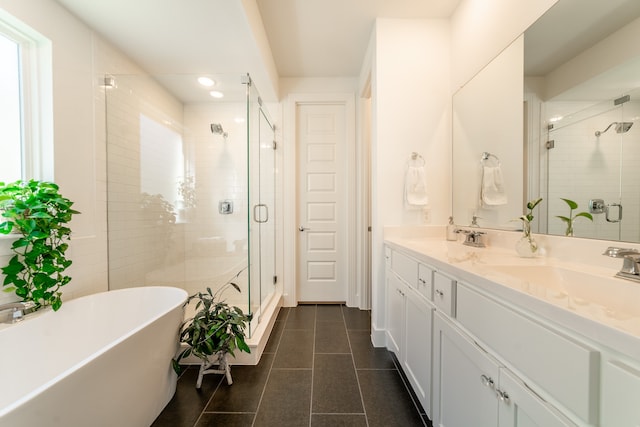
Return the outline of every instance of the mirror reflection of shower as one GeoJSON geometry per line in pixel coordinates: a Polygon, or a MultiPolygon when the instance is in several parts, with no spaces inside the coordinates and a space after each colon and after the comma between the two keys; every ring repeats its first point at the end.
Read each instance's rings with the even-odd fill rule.
{"type": "Polygon", "coordinates": [[[621,133],[625,133],[629,131],[633,124],[633,122],[613,122],[607,126],[603,131],[596,131],[594,136],[598,137],[602,134],[606,132],[614,125],[615,125],[615,127],[616,133],[620,134],[621,133]]]}
{"type": "Polygon", "coordinates": [[[222,135],[224,139],[225,143],[226,142],[228,135],[228,133],[224,131],[223,126],[219,123],[212,123],[210,126],[211,132],[214,134],[222,135]]]}

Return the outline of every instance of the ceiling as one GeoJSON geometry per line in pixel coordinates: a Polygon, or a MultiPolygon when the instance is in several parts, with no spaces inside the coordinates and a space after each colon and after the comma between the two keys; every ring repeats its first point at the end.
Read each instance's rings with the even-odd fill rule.
{"type": "Polygon", "coordinates": [[[376,17],[408,19],[449,18],[461,0],[256,0],[258,5],[280,77],[321,77],[358,76],[376,17]]]}
{"type": "Polygon", "coordinates": [[[389,18],[449,18],[461,0],[185,0],[56,0],[153,75],[250,73],[266,99],[277,99],[277,79],[284,77],[353,77],[358,76],[376,17],[389,18]]]}
{"type": "MultiPolygon", "coordinates": [[[[586,50],[640,17],[640,1],[634,0],[561,0],[531,26],[525,32],[525,50],[524,71],[526,76],[545,76],[572,58],[586,50]]],[[[640,58],[627,61],[569,89],[561,94],[554,94],[554,100],[585,101],[597,101],[614,99],[626,91],[637,87],[640,80],[640,58]]],[[[607,63],[607,58],[602,58],[601,63],[607,63]]]]}

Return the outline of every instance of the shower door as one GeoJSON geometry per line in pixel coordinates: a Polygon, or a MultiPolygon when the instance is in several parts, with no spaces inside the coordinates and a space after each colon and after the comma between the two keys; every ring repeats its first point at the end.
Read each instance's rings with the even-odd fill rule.
{"type": "MultiPolygon", "coordinates": [[[[634,92],[629,101],[613,100],[589,106],[570,113],[555,114],[564,117],[549,130],[548,142],[548,181],[547,196],[548,234],[565,235],[567,225],[557,216],[569,216],[570,208],[562,199],[571,199],[579,205],[572,213],[573,217],[580,212],[590,212],[594,221],[579,216],[574,223],[574,236],[611,240],[640,241],[640,192],[637,187],[637,178],[640,165],[640,151],[637,143],[639,128],[629,124],[638,117],[638,102],[633,102],[634,92]],[[593,204],[599,204],[599,208],[593,209],[593,204]]],[[[562,109],[568,107],[556,103],[546,108],[562,109]]]]}
{"type": "Polygon", "coordinates": [[[274,286],[276,281],[275,272],[275,141],[274,129],[267,111],[262,107],[262,102],[253,86],[250,82],[248,88],[249,100],[248,104],[249,160],[248,170],[249,178],[249,217],[248,225],[250,253],[249,262],[250,266],[249,275],[250,308],[254,316],[252,328],[260,321],[263,311],[274,291],[274,286]]]}
{"type": "Polygon", "coordinates": [[[260,247],[260,295],[261,307],[264,307],[267,299],[272,293],[276,282],[275,265],[275,219],[276,215],[275,208],[275,139],[273,127],[265,111],[261,107],[259,116],[260,146],[260,204],[266,205],[268,209],[268,221],[259,223],[260,247]]]}

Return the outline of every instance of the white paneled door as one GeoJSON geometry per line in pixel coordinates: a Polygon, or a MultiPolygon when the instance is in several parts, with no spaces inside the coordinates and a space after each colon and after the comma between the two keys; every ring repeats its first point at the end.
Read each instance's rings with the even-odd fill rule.
{"type": "Polygon", "coordinates": [[[298,181],[298,252],[297,256],[298,286],[297,294],[299,302],[344,302],[347,298],[347,207],[346,197],[347,193],[346,152],[347,136],[344,104],[301,104],[297,107],[298,181]]]}

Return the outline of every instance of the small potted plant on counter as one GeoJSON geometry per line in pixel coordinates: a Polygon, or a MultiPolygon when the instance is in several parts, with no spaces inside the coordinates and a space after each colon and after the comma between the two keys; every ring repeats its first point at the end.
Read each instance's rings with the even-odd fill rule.
{"type": "Polygon", "coordinates": [[[533,210],[542,200],[542,197],[537,199],[529,201],[527,205],[528,212],[517,219],[520,219],[523,225],[523,235],[516,244],[516,252],[523,257],[535,257],[538,251],[538,245],[531,235],[531,223],[534,219],[533,210]]]}
{"type": "Polygon", "coordinates": [[[195,315],[183,323],[180,332],[180,342],[186,344],[187,348],[181,351],[172,362],[173,368],[178,375],[181,371],[180,360],[193,355],[202,360],[196,385],[197,389],[201,387],[203,376],[210,373],[224,374],[230,386],[232,382],[230,367],[227,358],[229,354],[233,356],[236,349],[250,353],[250,349],[245,340],[245,330],[252,317],[252,313],[246,314],[238,307],[229,305],[221,299],[221,295],[230,287],[241,293],[239,286],[233,281],[242,273],[243,269],[232,279],[214,293],[208,286],[205,292],[198,292],[187,299],[185,306],[197,300],[195,315]],[[217,369],[211,369],[213,365],[217,365],[217,369]]]}
{"type": "Polygon", "coordinates": [[[578,208],[578,204],[574,201],[569,199],[561,198],[568,206],[570,210],[568,216],[562,216],[558,215],[556,217],[562,220],[566,225],[565,236],[573,236],[574,232],[574,222],[577,218],[582,217],[589,219],[591,221],[593,221],[593,217],[590,213],[586,212],[580,212],[574,215],[573,216],[573,211],[578,208]]]}
{"type": "Polygon", "coordinates": [[[58,187],[55,183],[31,180],[8,183],[0,183],[0,234],[16,234],[17,238],[12,244],[11,249],[14,254],[2,271],[5,276],[3,285],[6,291],[12,291],[25,302],[34,302],[37,308],[51,306],[54,311],[58,310],[62,304],[60,288],[69,283],[71,278],[63,273],[73,262],[65,257],[71,232],[68,225],[73,215],[80,213],[72,209],[73,202],[61,195],[58,187]]]}

